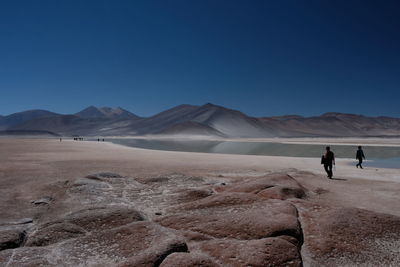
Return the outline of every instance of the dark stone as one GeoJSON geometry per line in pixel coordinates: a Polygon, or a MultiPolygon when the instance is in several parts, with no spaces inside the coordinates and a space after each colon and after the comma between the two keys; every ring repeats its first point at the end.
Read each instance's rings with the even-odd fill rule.
{"type": "Polygon", "coordinates": [[[6,230],[0,231],[0,250],[12,249],[15,248],[20,247],[23,242],[24,242],[26,237],[26,233],[24,230],[18,229],[8,229],[10,230],[6,230]]]}
{"type": "Polygon", "coordinates": [[[50,203],[53,199],[53,198],[49,196],[46,196],[42,198],[37,200],[32,201],[31,203],[37,205],[46,205],[50,203]]]}
{"type": "Polygon", "coordinates": [[[124,177],[118,174],[110,172],[100,172],[95,174],[87,175],[86,178],[91,179],[98,180],[102,180],[104,178],[124,178],[124,177]]]}
{"type": "Polygon", "coordinates": [[[21,219],[14,223],[15,224],[26,224],[33,223],[33,219],[31,218],[25,218],[21,219]]]}

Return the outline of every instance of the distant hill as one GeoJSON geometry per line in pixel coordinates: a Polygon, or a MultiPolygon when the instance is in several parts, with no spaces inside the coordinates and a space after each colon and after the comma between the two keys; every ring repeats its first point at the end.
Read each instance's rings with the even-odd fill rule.
{"type": "MultiPolygon", "coordinates": [[[[117,128],[123,126],[126,120],[130,122],[141,119],[140,117],[121,108],[111,108],[107,107],[99,108],[92,106],[72,115],[62,115],[54,113],[43,113],[41,117],[36,111],[29,111],[23,112],[28,118],[30,114],[32,119],[24,119],[16,123],[5,125],[1,130],[20,131],[26,130],[29,131],[50,131],[62,135],[98,135],[103,134],[101,130],[112,128],[117,128]]],[[[6,117],[14,117],[20,113],[14,113],[6,117]]],[[[2,125],[0,119],[0,128],[2,125]]]]}
{"type": "Polygon", "coordinates": [[[29,111],[25,111],[16,113],[6,116],[1,116],[0,119],[0,130],[4,130],[14,126],[34,119],[48,117],[57,116],[60,114],[55,113],[45,110],[27,110],[29,111]]]}
{"type": "Polygon", "coordinates": [[[50,131],[55,132],[62,135],[67,135],[72,134],[76,132],[80,135],[87,134],[91,133],[94,128],[97,127],[98,123],[103,120],[90,119],[86,119],[80,118],[74,115],[60,115],[46,118],[39,118],[31,120],[10,128],[10,130],[14,130],[19,131],[24,130],[35,131],[50,131]]]}
{"type": "Polygon", "coordinates": [[[0,131],[0,136],[45,136],[54,137],[58,137],[59,135],[55,133],[47,131],[38,131],[20,130],[7,130],[5,131],[0,131]]]}
{"type": "MultiPolygon", "coordinates": [[[[135,134],[139,135],[148,134],[156,134],[165,133],[168,129],[177,125],[182,125],[178,128],[184,132],[182,123],[189,122],[193,122],[197,123],[197,129],[204,133],[204,127],[207,127],[211,134],[211,129],[217,135],[241,137],[269,137],[274,136],[274,132],[263,125],[258,119],[249,117],[239,111],[229,109],[209,103],[201,106],[185,105],[181,105],[144,119],[131,124],[124,128],[120,129],[122,134],[135,134]]],[[[186,124],[186,126],[191,128],[190,132],[193,132],[194,124],[186,124]]]]}
{"type": "Polygon", "coordinates": [[[355,136],[359,137],[372,136],[400,136],[400,118],[380,117],[368,117],[360,115],[339,113],[326,113],[320,116],[312,117],[293,117],[285,119],[279,118],[262,118],[259,120],[273,128],[278,132],[278,136],[286,136],[290,137],[295,136],[318,136],[341,137],[350,137],[355,136]]]}
{"type": "Polygon", "coordinates": [[[191,105],[180,105],[164,111],[150,117],[143,118],[121,108],[115,108],[105,107],[99,108],[92,106],[72,115],[62,115],[48,111],[40,110],[34,110],[22,112],[0,117],[0,130],[17,131],[40,131],[63,135],[113,136],[142,135],[195,135],[225,137],[252,137],[256,138],[265,137],[356,137],[379,136],[400,136],[400,119],[388,117],[369,117],[361,115],[331,112],[312,117],[304,117],[296,115],[292,115],[256,118],[248,116],[242,112],[209,103],[201,106],[191,105]]]}
{"type": "Polygon", "coordinates": [[[107,107],[103,107],[99,108],[94,106],[91,106],[75,114],[74,115],[78,117],[85,118],[120,118],[118,119],[125,118],[123,119],[130,118],[139,118],[139,117],[132,113],[119,107],[115,108],[107,107]]]}

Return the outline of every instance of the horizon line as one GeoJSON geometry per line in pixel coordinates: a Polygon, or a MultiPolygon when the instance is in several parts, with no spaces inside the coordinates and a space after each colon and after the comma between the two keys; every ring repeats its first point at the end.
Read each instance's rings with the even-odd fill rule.
{"type": "Polygon", "coordinates": [[[186,104],[179,104],[158,112],[152,115],[148,116],[140,116],[136,113],[123,107],[119,106],[111,107],[113,106],[102,106],[90,105],[73,113],[61,113],[47,109],[37,108],[24,110],[11,113],[4,115],[0,114],[0,117],[5,117],[20,113],[34,111],[44,111],[51,112],[56,114],[65,116],[70,115],[74,115],[86,109],[94,107],[95,109],[108,108],[116,109],[118,108],[126,111],[136,116],[143,118],[149,118],[157,115],[158,114],[177,107],[182,106],[189,106],[200,107],[210,105],[231,110],[238,111],[249,117],[256,118],[271,118],[286,117],[295,116],[303,118],[319,117],[330,114],[352,115],[368,117],[377,118],[392,118],[399,119],[400,117],[391,116],[383,115],[367,115],[358,113],[354,113],[333,111],[328,111],[321,113],[317,115],[311,115],[309,116],[297,114],[272,115],[268,116],[267,115],[259,116],[251,116],[240,110],[227,107],[209,102],[202,105],[186,104]]]}

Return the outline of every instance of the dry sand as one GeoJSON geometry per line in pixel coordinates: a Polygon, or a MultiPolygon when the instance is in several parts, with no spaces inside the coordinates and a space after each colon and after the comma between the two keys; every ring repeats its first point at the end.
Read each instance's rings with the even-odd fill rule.
{"type": "MultiPolygon", "coordinates": [[[[49,246],[24,246],[50,221],[73,222],[64,216],[83,208],[97,205],[133,207],[146,218],[145,222],[154,227],[165,227],[173,230],[165,236],[166,247],[171,246],[178,249],[158,258],[165,261],[165,266],[190,266],[204,261],[204,266],[245,266],[250,263],[254,266],[281,265],[330,266],[390,264],[394,266],[400,264],[400,173],[400,169],[366,168],[361,170],[349,165],[349,160],[338,159],[333,181],[327,178],[318,159],[158,151],[126,147],[105,142],[66,141],[60,142],[56,139],[22,139],[0,138],[0,242],[10,239],[10,231],[24,231],[21,242],[0,252],[0,265],[21,266],[36,262],[46,265],[59,265],[94,264],[134,266],[138,263],[153,267],[157,260],[147,260],[163,249],[151,245],[134,257],[135,253],[121,250],[110,253],[119,257],[105,256],[97,250],[78,255],[73,247],[82,237],[68,237],[65,244],[59,241],[49,246]],[[273,204],[269,210],[275,210],[277,205],[290,205],[296,208],[296,217],[300,225],[296,235],[287,230],[263,236],[235,237],[236,232],[204,231],[214,225],[201,219],[216,214],[215,220],[226,218],[227,206],[251,213],[256,206],[265,207],[273,204]],[[246,189],[255,181],[260,181],[257,186],[268,181],[275,181],[276,188],[285,189],[278,192],[260,192],[269,186],[263,187],[257,193],[246,189]],[[122,182],[116,182],[109,177],[102,177],[90,180],[100,182],[92,185],[85,176],[103,172],[117,173],[127,179],[122,182]],[[255,256],[240,255],[237,259],[225,260],[241,246],[254,246],[254,251],[261,251],[255,256]],[[182,207],[179,201],[190,192],[202,196],[188,199],[195,203],[204,201],[206,208],[194,207],[189,200],[189,207],[182,207]],[[281,259],[278,253],[294,243],[299,249],[298,256],[295,248],[292,259],[281,259]],[[266,256],[263,249],[264,242],[276,244],[276,257],[266,256]],[[49,196],[49,203],[35,205],[30,202],[49,196]],[[288,236],[297,238],[297,242],[279,243],[288,236]],[[216,208],[207,201],[221,197],[216,208]],[[182,240],[177,243],[167,243],[178,235],[182,240]],[[237,203],[230,198],[241,194],[237,203]],[[281,175],[290,177],[293,181],[289,183],[281,175]],[[231,199],[223,207],[219,207],[227,198],[231,199]],[[208,251],[212,246],[225,248],[208,251]],[[291,193],[305,190],[305,195],[291,193]],[[199,225],[191,225],[192,220],[197,221],[199,225]],[[153,214],[162,213],[161,218],[153,214]],[[187,217],[192,213],[198,217],[187,217]],[[250,262],[257,258],[261,261],[250,262]],[[182,208],[190,211],[182,212],[182,208]]],[[[89,245],[96,241],[92,230],[79,226],[89,245]]],[[[245,213],[251,223],[243,228],[254,226],[251,220],[255,215],[245,213]]],[[[291,226],[291,217],[278,224],[291,226]]],[[[123,231],[117,227],[107,231],[123,231]]],[[[223,230],[228,226],[221,225],[223,230]]]]}

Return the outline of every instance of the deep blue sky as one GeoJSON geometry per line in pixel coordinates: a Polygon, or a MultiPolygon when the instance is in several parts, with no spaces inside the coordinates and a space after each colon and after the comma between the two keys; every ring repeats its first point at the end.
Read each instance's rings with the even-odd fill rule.
{"type": "Polygon", "coordinates": [[[121,106],[139,115],[148,116],[181,103],[200,104],[210,102],[239,110],[254,116],[297,114],[309,116],[333,111],[372,115],[386,115],[400,117],[400,1],[319,1],[231,1],[206,0],[196,1],[148,1],[90,1],[78,0],[22,1],[0,1],[0,114],[4,115],[28,109],[40,108],[62,113],[73,113],[89,105],[104,106],[121,106]]]}

